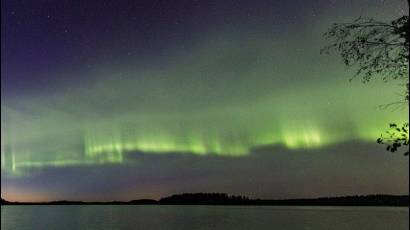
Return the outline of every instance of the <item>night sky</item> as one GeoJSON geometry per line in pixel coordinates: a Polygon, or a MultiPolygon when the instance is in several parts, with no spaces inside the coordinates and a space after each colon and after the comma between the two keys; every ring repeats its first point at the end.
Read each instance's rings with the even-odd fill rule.
{"type": "Polygon", "coordinates": [[[126,200],[142,198],[157,198],[175,193],[192,192],[220,192],[264,198],[284,198],[330,196],[361,194],[409,194],[409,159],[398,153],[390,154],[374,142],[391,122],[403,123],[408,120],[408,108],[380,109],[380,105],[400,100],[401,86],[395,82],[373,81],[364,85],[359,78],[349,82],[355,70],[346,68],[337,54],[320,55],[320,49],[328,43],[321,35],[335,22],[349,22],[360,16],[390,21],[408,12],[406,1],[356,0],[273,0],[179,1],[153,0],[149,1],[3,0],[1,9],[1,196],[14,201],[77,200],[126,200]]]}

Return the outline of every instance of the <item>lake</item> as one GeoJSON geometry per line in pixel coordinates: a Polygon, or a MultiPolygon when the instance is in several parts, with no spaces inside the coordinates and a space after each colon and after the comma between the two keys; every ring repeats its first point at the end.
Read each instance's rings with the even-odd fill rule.
{"type": "Polygon", "coordinates": [[[407,230],[409,226],[409,209],[405,207],[301,207],[279,206],[181,206],[115,205],[65,205],[60,206],[1,206],[1,230],[24,230],[28,229],[49,230],[103,230],[107,229],[126,230],[130,229],[153,230],[202,230],[206,229],[221,230],[231,229],[238,230],[244,229],[255,230],[353,230],[407,230]]]}

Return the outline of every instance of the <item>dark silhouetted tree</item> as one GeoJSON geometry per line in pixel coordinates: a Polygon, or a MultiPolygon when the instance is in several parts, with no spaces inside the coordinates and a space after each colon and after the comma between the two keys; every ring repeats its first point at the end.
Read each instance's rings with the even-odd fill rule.
{"type": "Polygon", "coordinates": [[[323,48],[320,52],[325,53],[335,50],[341,54],[344,64],[350,67],[357,66],[357,71],[353,78],[358,76],[362,77],[362,82],[367,82],[376,77],[381,77],[386,81],[393,79],[403,80],[408,82],[409,52],[409,35],[408,26],[409,16],[404,16],[389,23],[381,22],[366,18],[359,18],[351,23],[336,23],[324,34],[325,38],[333,40],[332,44],[323,48]]]}
{"type": "Polygon", "coordinates": [[[409,124],[407,123],[400,127],[399,127],[395,124],[390,124],[390,129],[387,131],[385,136],[382,135],[377,141],[378,143],[387,145],[386,150],[389,151],[394,152],[398,150],[398,148],[403,147],[407,147],[407,151],[403,154],[406,156],[410,155],[409,154],[409,148],[408,150],[409,142],[409,124]]]}
{"type": "MultiPolygon", "coordinates": [[[[380,77],[385,81],[395,80],[400,82],[404,87],[404,93],[403,97],[400,101],[390,104],[403,104],[408,106],[409,102],[409,21],[409,16],[403,16],[390,22],[385,22],[379,21],[369,18],[359,18],[350,23],[336,23],[323,35],[327,39],[332,40],[331,45],[324,47],[320,53],[328,53],[331,51],[339,52],[345,65],[358,68],[355,74],[350,80],[356,77],[360,77],[364,83],[368,82],[374,78],[380,77]]],[[[387,150],[393,152],[397,151],[401,147],[406,147],[405,155],[408,155],[409,131],[409,123],[407,122],[400,127],[396,124],[390,124],[390,129],[376,141],[379,143],[387,145],[387,150]]]]}

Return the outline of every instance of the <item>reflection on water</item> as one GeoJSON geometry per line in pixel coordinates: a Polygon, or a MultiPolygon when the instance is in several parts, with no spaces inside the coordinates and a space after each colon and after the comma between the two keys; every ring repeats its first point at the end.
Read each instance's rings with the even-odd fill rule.
{"type": "Polygon", "coordinates": [[[381,207],[265,207],[243,206],[107,206],[1,206],[1,230],[20,230],[31,229],[86,230],[123,229],[164,230],[222,229],[233,229],[238,230],[247,229],[304,230],[353,230],[357,229],[364,230],[385,230],[389,229],[400,230],[409,228],[409,208],[381,207]]]}

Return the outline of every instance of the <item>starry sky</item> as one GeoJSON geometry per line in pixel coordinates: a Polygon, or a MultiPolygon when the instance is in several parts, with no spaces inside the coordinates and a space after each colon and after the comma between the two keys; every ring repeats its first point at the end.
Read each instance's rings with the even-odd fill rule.
{"type": "Polygon", "coordinates": [[[399,100],[402,87],[399,82],[384,82],[377,80],[364,84],[358,79],[349,82],[355,70],[346,68],[336,54],[320,55],[320,49],[328,43],[321,35],[335,22],[349,22],[360,16],[392,21],[409,11],[405,0],[382,1],[376,0],[286,0],[167,1],[163,0],[119,1],[39,0],[35,1],[5,0],[1,2],[1,196],[14,201],[80,200],[97,201],[154,198],[185,192],[220,192],[264,198],[290,198],[382,193],[387,194],[409,194],[409,161],[400,154],[390,154],[374,142],[391,122],[408,122],[408,108],[379,109],[383,105],[399,100]]]}

